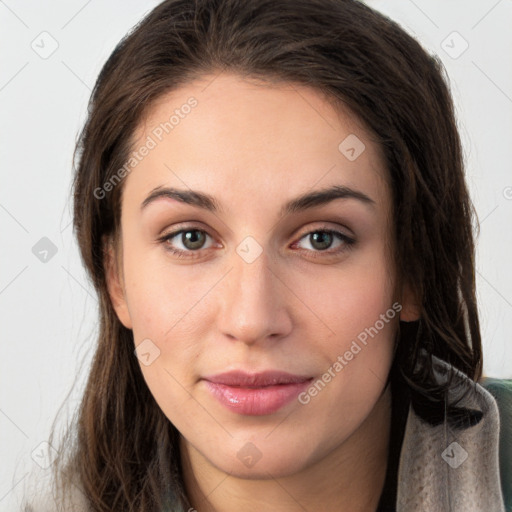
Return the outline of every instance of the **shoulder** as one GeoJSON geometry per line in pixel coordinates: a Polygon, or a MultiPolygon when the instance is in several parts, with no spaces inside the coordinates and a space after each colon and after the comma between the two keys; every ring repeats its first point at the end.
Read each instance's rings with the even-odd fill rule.
{"type": "Polygon", "coordinates": [[[34,468],[31,472],[25,489],[22,507],[22,512],[62,512],[66,511],[81,512],[89,512],[90,510],[86,497],[77,486],[72,486],[64,501],[63,497],[56,487],[51,470],[47,469],[34,468]]]}
{"type": "Polygon", "coordinates": [[[493,395],[497,403],[500,410],[512,414],[512,410],[510,407],[512,404],[512,379],[503,379],[484,377],[478,382],[493,395]]]}
{"type": "Polygon", "coordinates": [[[35,495],[25,497],[25,500],[23,504],[22,512],[57,512],[71,510],[74,512],[90,512],[90,509],[84,495],[77,490],[71,491],[71,495],[65,500],[65,507],[60,498],[50,489],[46,489],[35,495]]]}
{"type": "Polygon", "coordinates": [[[506,509],[512,511],[512,379],[501,379],[485,377],[481,379],[479,383],[493,396],[498,406],[500,423],[499,447],[500,477],[505,501],[506,509]]]}
{"type": "Polygon", "coordinates": [[[432,355],[432,368],[438,384],[447,385],[445,397],[441,404],[443,413],[439,421],[432,422],[410,406],[400,456],[397,502],[399,512],[417,512],[427,510],[444,510],[447,501],[458,504],[457,510],[468,512],[479,512],[486,510],[505,512],[504,502],[507,498],[503,483],[500,479],[500,466],[503,455],[499,453],[500,433],[500,414],[498,402],[486,387],[470,378],[443,360],[432,355]]]}

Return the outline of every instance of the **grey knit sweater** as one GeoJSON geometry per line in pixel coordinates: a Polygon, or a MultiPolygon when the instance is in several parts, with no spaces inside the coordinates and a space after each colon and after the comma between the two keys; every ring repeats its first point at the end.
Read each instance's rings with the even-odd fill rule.
{"type": "MultiPolygon", "coordinates": [[[[416,414],[412,406],[409,406],[398,469],[396,512],[506,512],[500,484],[499,459],[499,438],[500,420],[496,400],[486,389],[455,369],[456,380],[448,401],[446,419],[437,426],[433,426],[416,414]],[[462,391],[467,391],[465,398],[456,404],[459,408],[466,408],[476,413],[481,420],[472,425],[450,416],[451,403],[462,391]]],[[[23,512],[84,512],[88,511],[86,497],[77,488],[72,505],[64,507],[56,504],[50,491],[29,500],[24,506],[23,512]]],[[[439,383],[445,378],[447,369],[451,368],[446,362],[434,357],[434,366],[439,383]]],[[[187,512],[180,507],[171,507],[168,512],[187,512]]],[[[47,476],[40,470],[38,476],[40,484],[47,476]]]]}

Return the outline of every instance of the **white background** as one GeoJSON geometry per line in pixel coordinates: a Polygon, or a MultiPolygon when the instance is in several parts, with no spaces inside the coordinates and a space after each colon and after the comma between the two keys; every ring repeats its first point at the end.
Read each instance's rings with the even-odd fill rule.
{"type": "MultiPolygon", "coordinates": [[[[158,2],[78,0],[37,2],[0,0],[0,62],[1,154],[0,223],[2,236],[0,268],[0,303],[2,334],[0,366],[0,511],[17,511],[17,498],[22,492],[25,479],[35,463],[30,454],[48,437],[51,422],[70,391],[63,413],[76,407],[92,355],[96,330],[96,299],[80,263],[71,227],[71,161],[76,135],[84,120],[87,100],[102,65],[125,32],[158,2]],[[42,237],[50,238],[58,252],[44,264],[32,253],[32,248],[42,237]],[[45,30],[58,44],[57,50],[45,60],[30,47],[45,37],[45,48],[51,48],[51,39],[40,35],[45,30]]],[[[451,80],[467,162],[467,181],[482,224],[478,242],[477,281],[485,359],[484,374],[495,377],[512,378],[512,275],[510,268],[512,249],[512,30],[512,0],[495,0],[368,0],[368,4],[391,16],[443,60],[451,80]],[[467,50],[458,55],[467,43],[467,50]]]]}

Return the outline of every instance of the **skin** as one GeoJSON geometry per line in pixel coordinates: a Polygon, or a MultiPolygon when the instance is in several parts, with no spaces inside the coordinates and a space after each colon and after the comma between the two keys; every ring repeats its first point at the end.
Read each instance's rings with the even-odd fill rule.
{"type": "Polygon", "coordinates": [[[243,416],[227,409],[209,394],[201,377],[234,369],[256,372],[272,368],[319,379],[365,328],[372,326],[396,301],[402,305],[401,320],[418,318],[407,288],[399,289],[390,250],[391,228],[391,194],[380,149],[351,113],[334,109],[317,90],[291,84],[265,85],[228,73],[203,78],[166,95],[153,105],[135,137],[134,148],[140,147],[152,130],[193,95],[199,103],[129,174],[124,183],[119,246],[111,245],[107,259],[109,293],[120,322],[133,331],[135,347],[148,338],[161,353],[150,365],[140,364],[144,379],[161,409],[180,432],[184,478],[190,502],[198,511],[375,511],[384,484],[390,428],[390,390],[384,386],[392,360],[399,315],[385,325],[351,361],[305,406],[294,400],[275,413],[263,416],[243,416]],[[279,214],[281,206],[293,197],[333,185],[346,185],[371,197],[372,205],[353,198],[341,198],[315,208],[283,216],[279,214]],[[212,194],[223,208],[215,213],[163,197],[140,209],[145,198],[159,185],[212,194]],[[308,234],[328,228],[337,230],[357,240],[352,247],[336,237],[325,251],[321,251],[308,234]],[[180,235],[162,242],[160,236],[185,228],[206,232],[203,248],[189,249],[180,235]],[[349,161],[337,146],[351,133],[365,143],[365,149],[355,161],[349,161]],[[247,236],[253,237],[263,252],[250,264],[235,251],[247,236]],[[245,465],[236,455],[250,441],[262,456],[251,468],[245,465]],[[166,250],[170,245],[190,252],[181,259],[166,250]]]}

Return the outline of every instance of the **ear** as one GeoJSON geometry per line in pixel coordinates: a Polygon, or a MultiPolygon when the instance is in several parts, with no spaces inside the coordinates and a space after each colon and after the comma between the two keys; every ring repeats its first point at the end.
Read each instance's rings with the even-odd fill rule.
{"type": "Polygon", "coordinates": [[[401,302],[402,308],[400,312],[400,320],[406,322],[410,322],[419,320],[421,313],[421,309],[420,302],[416,296],[412,291],[411,286],[407,283],[402,286],[401,302]]]}
{"type": "Polygon", "coordinates": [[[112,305],[121,323],[128,329],[132,329],[132,323],[127,304],[122,273],[118,260],[113,240],[110,238],[104,239],[103,246],[104,262],[105,274],[108,291],[112,305]]]}

